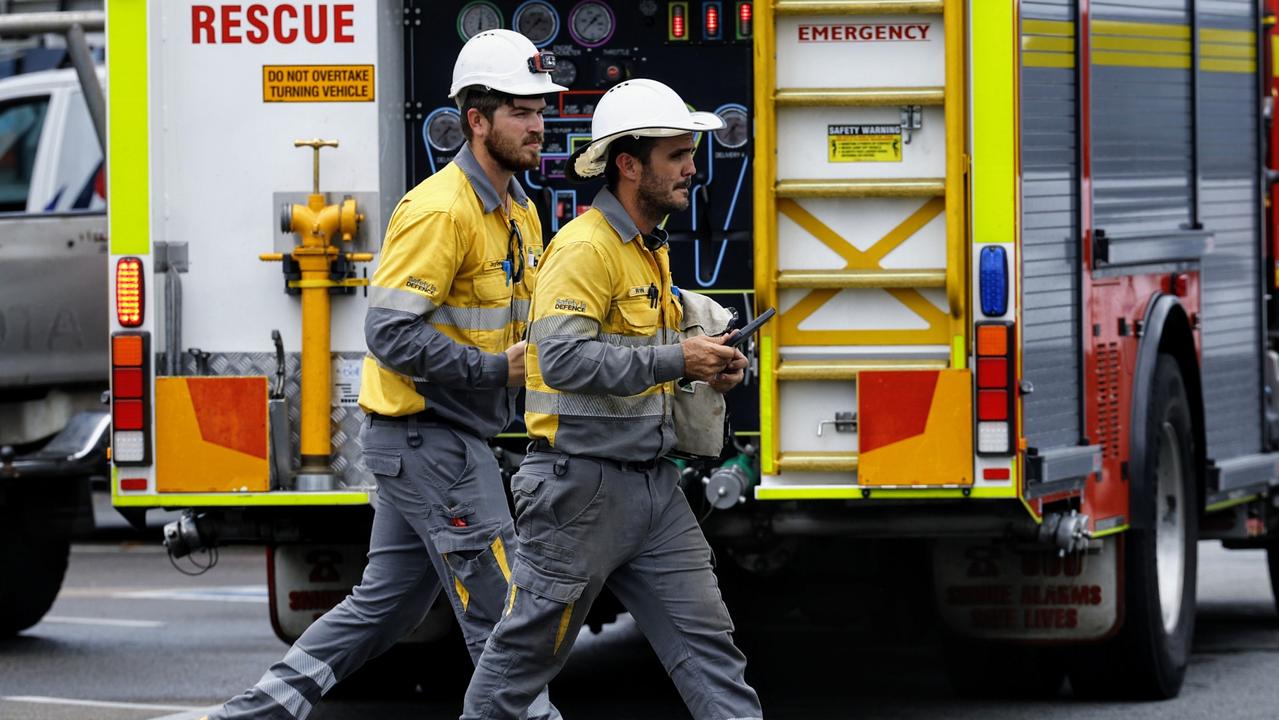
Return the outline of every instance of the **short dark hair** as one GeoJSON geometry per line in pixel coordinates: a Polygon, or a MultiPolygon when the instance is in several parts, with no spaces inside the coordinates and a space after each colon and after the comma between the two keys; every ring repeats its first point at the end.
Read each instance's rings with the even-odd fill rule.
{"type": "Polygon", "coordinates": [[[620,175],[616,162],[618,156],[624,153],[631,155],[639,160],[642,164],[647,165],[649,161],[653,150],[657,143],[657,138],[648,136],[623,135],[609,144],[605,169],[606,186],[612,192],[616,191],[620,175]]]}
{"type": "Polygon", "coordinates": [[[494,114],[498,108],[504,105],[514,105],[515,96],[481,86],[470,86],[462,90],[462,98],[459,108],[462,121],[462,131],[468,142],[472,139],[472,131],[470,127],[468,118],[470,109],[477,109],[483,117],[492,122],[494,114]]]}

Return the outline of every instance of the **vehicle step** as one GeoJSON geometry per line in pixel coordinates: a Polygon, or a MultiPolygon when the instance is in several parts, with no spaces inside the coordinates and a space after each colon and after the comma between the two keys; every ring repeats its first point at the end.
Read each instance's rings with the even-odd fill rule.
{"type": "Polygon", "coordinates": [[[773,11],[778,15],[858,15],[941,14],[943,10],[943,0],[847,0],[841,1],[803,0],[776,0],[773,11]]]}
{"type": "Polygon", "coordinates": [[[945,178],[904,178],[900,179],[801,179],[781,180],[776,183],[775,193],[778,198],[907,198],[941,197],[945,195],[945,178]]]}
{"type": "Polygon", "coordinates": [[[777,467],[779,472],[793,471],[798,472],[851,472],[856,471],[858,464],[858,452],[784,452],[778,456],[777,467]]]}
{"type": "Polygon", "coordinates": [[[933,359],[867,360],[805,360],[783,361],[779,366],[775,374],[777,381],[830,381],[853,380],[862,372],[886,371],[936,370],[948,368],[947,360],[933,359]]]}
{"type": "Polygon", "coordinates": [[[946,269],[841,269],[837,270],[799,270],[783,271],[778,274],[777,288],[839,289],[866,288],[945,288],[946,278],[946,269]]]}
{"type": "Polygon", "coordinates": [[[915,88],[885,87],[881,88],[783,88],[777,90],[774,97],[776,105],[780,107],[857,107],[913,105],[922,106],[943,106],[945,92],[943,87],[921,87],[915,88]]]}

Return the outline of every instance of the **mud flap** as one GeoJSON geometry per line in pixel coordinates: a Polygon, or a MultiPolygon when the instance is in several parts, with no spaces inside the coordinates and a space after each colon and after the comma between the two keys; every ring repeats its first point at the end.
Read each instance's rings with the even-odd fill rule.
{"type": "MultiPolygon", "coordinates": [[[[344,599],[360,581],[367,561],[368,547],[359,545],[328,545],[291,544],[267,547],[269,604],[272,626],[277,636],[286,643],[292,644],[313,622],[344,599]]],[[[432,642],[446,636],[453,627],[452,610],[442,592],[419,626],[401,642],[419,643],[432,642]]]]}
{"type": "Polygon", "coordinates": [[[1118,542],[1110,539],[1093,543],[1099,547],[1062,557],[1054,549],[996,541],[937,541],[933,552],[934,598],[942,621],[957,635],[976,639],[1050,641],[1070,643],[1095,641],[1112,635],[1118,628],[1122,604],[1119,594],[1118,542]]]}

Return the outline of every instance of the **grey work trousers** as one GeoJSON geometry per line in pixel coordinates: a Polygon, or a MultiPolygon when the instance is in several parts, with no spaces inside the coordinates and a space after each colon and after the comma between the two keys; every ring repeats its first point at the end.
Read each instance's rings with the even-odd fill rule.
{"type": "MultiPolygon", "coordinates": [[[[366,421],[362,436],[365,463],[379,483],[367,565],[360,584],[345,599],[308,628],[282,659],[271,666],[255,686],[228,702],[210,717],[219,720],[266,718],[274,720],[302,720],[328,689],[410,633],[421,621],[444,585],[473,661],[477,660],[506,599],[509,577],[509,554],[515,543],[508,506],[496,460],[486,443],[479,437],[438,424],[418,424],[415,430],[406,422],[366,421]]],[[[528,713],[529,720],[561,718],[547,696],[544,683],[528,713]]]]}
{"type": "Polygon", "coordinates": [[[599,459],[545,452],[531,452],[512,481],[519,545],[512,569],[512,582],[503,618],[494,629],[478,662],[465,698],[463,720],[515,720],[563,666],[593,601],[606,584],[632,615],[675,684],[692,716],[698,720],[742,720],[763,718],[758,696],[744,680],[745,658],[731,638],[733,626],[712,570],[712,553],[679,486],[676,466],[662,461],[650,470],[599,459]]]}

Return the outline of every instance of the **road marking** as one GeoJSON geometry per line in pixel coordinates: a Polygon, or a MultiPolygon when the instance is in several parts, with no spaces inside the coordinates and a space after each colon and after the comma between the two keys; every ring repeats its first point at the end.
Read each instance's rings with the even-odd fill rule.
{"type": "Polygon", "coordinates": [[[221,708],[215,705],[209,707],[152,718],[151,720],[200,720],[221,708]]]}
{"type": "Polygon", "coordinates": [[[111,554],[115,555],[122,554],[162,554],[167,551],[162,545],[150,545],[127,543],[113,545],[100,545],[72,544],[71,549],[73,554],[111,554]]]}
{"type": "Polygon", "coordinates": [[[122,709],[155,710],[164,710],[184,712],[199,710],[201,708],[190,706],[168,705],[86,700],[40,696],[0,696],[0,701],[40,704],[122,709]]]}
{"type": "Polygon", "coordinates": [[[267,587],[258,585],[244,585],[242,586],[217,586],[198,588],[157,588],[142,590],[136,588],[114,587],[65,587],[59,595],[63,598],[128,599],[234,602],[251,603],[264,603],[268,601],[267,587]]]}
{"type": "Polygon", "coordinates": [[[208,601],[258,603],[264,603],[268,601],[267,589],[262,586],[250,585],[252,586],[229,586],[189,589],[149,590],[116,593],[113,597],[128,599],[155,599],[193,601],[208,601]]]}
{"type": "Polygon", "coordinates": [[[60,616],[49,615],[44,617],[42,623],[54,623],[84,625],[91,625],[138,628],[149,628],[162,627],[166,623],[159,621],[101,618],[60,616]]]}

